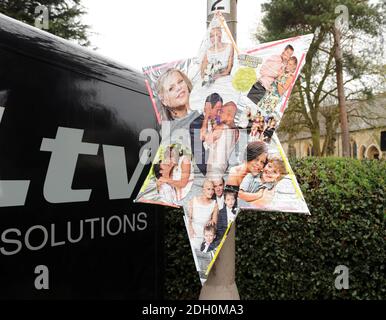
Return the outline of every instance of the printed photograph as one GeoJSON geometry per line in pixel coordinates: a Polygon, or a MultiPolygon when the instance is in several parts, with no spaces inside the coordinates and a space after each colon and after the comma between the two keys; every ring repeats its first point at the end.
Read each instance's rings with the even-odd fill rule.
{"type": "Polygon", "coordinates": [[[256,48],[243,53],[238,49],[222,15],[216,13],[210,23],[198,53],[195,58],[147,67],[143,69],[154,110],[161,125],[161,143],[147,178],[135,201],[183,208],[185,224],[197,270],[203,283],[225,240],[227,232],[240,210],[295,212],[301,214],[310,214],[304,198],[275,132],[278,127],[294,83],[304,60],[312,35],[298,37],[260,45],[256,48]]]}

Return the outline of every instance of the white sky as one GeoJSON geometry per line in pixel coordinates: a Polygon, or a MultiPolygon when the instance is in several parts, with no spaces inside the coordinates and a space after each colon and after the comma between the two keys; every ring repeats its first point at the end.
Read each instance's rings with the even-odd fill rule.
{"type": "MultiPolygon", "coordinates": [[[[98,47],[97,52],[141,71],[141,67],[195,56],[199,48],[201,41],[205,34],[207,13],[207,0],[111,0],[107,1],[81,0],[88,13],[81,21],[91,26],[93,34],[89,37],[93,47],[98,47]]],[[[261,20],[261,4],[264,0],[238,0],[237,17],[237,40],[239,48],[248,48],[253,47],[258,43],[251,40],[251,35],[261,20]]]]}

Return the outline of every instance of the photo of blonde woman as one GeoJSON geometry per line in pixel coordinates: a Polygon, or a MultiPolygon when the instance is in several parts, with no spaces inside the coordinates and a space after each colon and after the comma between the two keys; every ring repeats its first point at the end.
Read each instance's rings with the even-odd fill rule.
{"type": "Polygon", "coordinates": [[[213,182],[208,179],[206,179],[203,184],[202,189],[202,193],[199,195],[194,197],[189,201],[187,213],[188,217],[188,226],[189,238],[194,249],[200,249],[201,245],[204,240],[204,228],[209,225],[216,226],[218,218],[218,206],[215,200],[212,199],[214,194],[214,186],[213,182]]]}

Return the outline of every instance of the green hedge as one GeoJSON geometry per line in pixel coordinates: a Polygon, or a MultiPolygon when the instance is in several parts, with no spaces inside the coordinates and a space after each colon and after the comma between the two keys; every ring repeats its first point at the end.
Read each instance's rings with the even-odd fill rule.
{"type": "MultiPolygon", "coordinates": [[[[386,191],[386,161],[365,161],[337,158],[306,158],[290,160],[292,167],[296,175],[312,215],[308,216],[297,214],[243,212],[238,216],[236,235],[236,280],[241,299],[386,299],[386,221],[385,217],[386,191]],[[335,279],[334,270],[337,265],[346,265],[349,269],[349,290],[336,290],[334,284],[335,279]]],[[[165,213],[165,266],[166,270],[164,298],[169,299],[197,299],[201,286],[197,275],[182,218],[182,211],[170,210],[165,213]]]]}

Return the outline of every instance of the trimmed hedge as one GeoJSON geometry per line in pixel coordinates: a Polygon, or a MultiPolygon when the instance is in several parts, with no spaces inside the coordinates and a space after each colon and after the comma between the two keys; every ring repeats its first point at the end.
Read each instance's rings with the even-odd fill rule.
{"type": "MultiPolygon", "coordinates": [[[[241,299],[386,299],[386,220],[385,216],[386,192],[386,161],[363,161],[341,158],[311,158],[291,159],[291,165],[296,175],[312,215],[308,216],[297,214],[242,212],[237,219],[236,242],[236,281],[241,299]],[[336,277],[333,273],[337,265],[346,265],[349,269],[349,290],[336,290],[334,284],[336,277]]],[[[164,298],[169,299],[198,299],[201,285],[196,271],[182,218],[182,212],[177,210],[167,210],[165,217],[165,287],[164,298]]]]}

